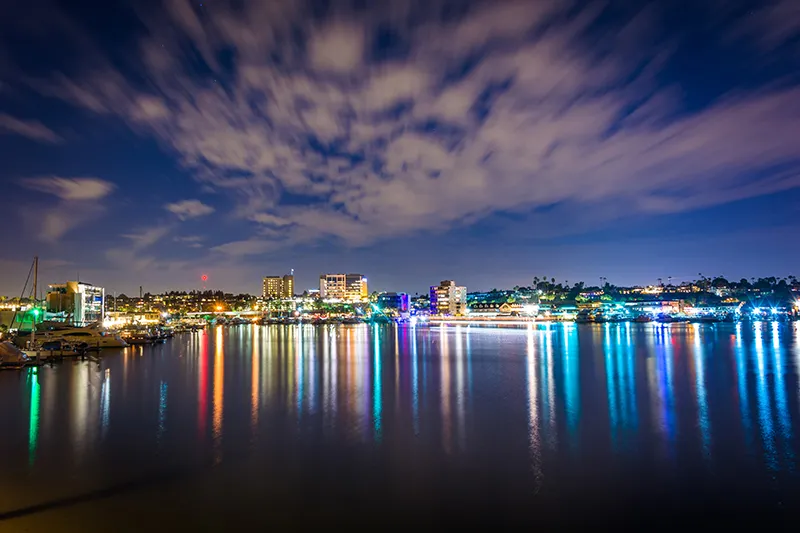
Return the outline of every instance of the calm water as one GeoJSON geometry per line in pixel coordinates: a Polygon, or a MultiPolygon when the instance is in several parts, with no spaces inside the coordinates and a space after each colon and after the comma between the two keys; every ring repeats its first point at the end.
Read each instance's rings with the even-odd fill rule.
{"type": "Polygon", "coordinates": [[[100,359],[0,374],[0,530],[59,530],[222,529],[236,523],[301,528],[314,524],[454,524],[453,520],[491,519],[495,524],[600,522],[729,519],[750,515],[779,520],[798,503],[800,433],[800,323],[751,325],[541,325],[525,328],[350,326],[237,326],[181,335],[162,345],[104,352],[100,359]]]}

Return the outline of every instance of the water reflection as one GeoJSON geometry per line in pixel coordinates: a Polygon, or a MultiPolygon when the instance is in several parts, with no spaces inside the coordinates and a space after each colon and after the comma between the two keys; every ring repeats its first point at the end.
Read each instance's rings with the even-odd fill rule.
{"type": "Polygon", "coordinates": [[[382,387],[381,380],[382,376],[381,363],[382,356],[380,342],[380,332],[378,328],[373,328],[373,385],[372,389],[373,401],[373,410],[372,414],[373,418],[374,435],[375,441],[380,441],[382,437],[382,387]]]}
{"type": "Polygon", "coordinates": [[[558,478],[558,466],[591,456],[591,462],[638,461],[668,470],[688,465],[714,471],[739,463],[773,472],[794,472],[798,448],[796,422],[800,417],[798,325],[763,324],[707,325],[610,324],[606,325],[530,324],[525,328],[497,329],[468,326],[261,326],[219,327],[175,338],[168,344],[104,354],[100,366],[84,362],[27,370],[17,383],[3,373],[0,395],[20,418],[5,441],[21,446],[0,458],[0,464],[53,465],[74,475],[109,455],[113,461],[152,464],[191,449],[210,464],[278,443],[301,441],[322,454],[342,443],[349,449],[365,445],[408,461],[410,457],[436,465],[446,455],[448,461],[483,461],[474,467],[526,473],[538,489],[558,478]]]}
{"type": "Polygon", "coordinates": [[[695,392],[698,414],[698,426],[701,436],[703,456],[708,459],[710,455],[710,436],[708,406],[705,378],[705,362],[704,347],[700,332],[700,324],[694,324],[691,332],[691,336],[694,340],[693,347],[693,364],[695,376],[695,392]]]}
{"type": "Polygon", "coordinates": [[[157,439],[159,443],[161,443],[166,427],[167,401],[168,386],[166,382],[162,381],[160,384],[159,403],[158,422],[158,430],[157,439]]]}
{"type": "Polygon", "coordinates": [[[213,388],[213,417],[212,426],[215,455],[215,461],[219,462],[222,458],[223,415],[224,397],[224,338],[222,326],[217,326],[215,333],[215,350],[214,365],[213,388]]]}
{"type": "Polygon", "coordinates": [[[528,410],[528,425],[529,447],[536,491],[540,490],[543,477],[541,459],[541,440],[539,432],[539,421],[538,386],[536,357],[534,339],[534,326],[530,325],[527,331],[527,363],[526,367],[528,410]]]}
{"type": "Polygon", "coordinates": [[[110,402],[111,388],[110,369],[106,368],[103,373],[104,376],[101,389],[101,403],[100,407],[101,427],[101,433],[104,440],[107,436],[109,427],[110,415],[110,402]]]}
{"type": "Polygon", "coordinates": [[[609,416],[612,442],[615,446],[631,444],[627,441],[622,441],[623,437],[630,437],[621,433],[633,430],[638,426],[637,401],[636,397],[635,352],[631,337],[630,324],[616,325],[606,324],[603,333],[604,340],[603,344],[609,416]]]}
{"type": "Polygon", "coordinates": [[[567,425],[570,436],[570,441],[574,447],[577,443],[576,433],[580,416],[580,371],[579,340],[576,325],[569,324],[564,327],[563,338],[563,343],[564,379],[563,388],[565,395],[565,405],[567,420],[567,425]]]}
{"type": "Polygon", "coordinates": [[[27,378],[30,385],[30,404],[28,422],[29,429],[28,436],[29,464],[34,465],[39,435],[39,415],[40,397],[41,393],[38,378],[38,368],[29,368],[27,374],[27,378]]]}
{"type": "Polygon", "coordinates": [[[441,360],[441,382],[440,386],[441,398],[442,428],[442,445],[446,452],[451,452],[452,436],[452,429],[451,408],[450,404],[451,398],[450,386],[451,382],[450,372],[449,329],[446,325],[439,329],[440,350],[441,360]]]}

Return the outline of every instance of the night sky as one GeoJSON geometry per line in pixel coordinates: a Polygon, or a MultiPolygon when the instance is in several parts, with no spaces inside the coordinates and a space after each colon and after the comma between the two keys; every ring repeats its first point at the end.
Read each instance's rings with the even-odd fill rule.
{"type": "Polygon", "coordinates": [[[713,276],[798,275],[800,208],[800,4],[797,0],[644,2],[336,0],[56,2],[5,0],[0,3],[0,174],[5,238],[0,256],[0,294],[19,295],[33,255],[40,255],[42,284],[80,278],[116,293],[201,288],[200,275],[209,275],[208,288],[258,293],[262,276],[295,270],[298,290],[316,286],[319,273],[347,271],[368,275],[371,289],[420,292],[442,279],[453,279],[473,290],[529,285],[533,276],[630,284],[713,276]]]}

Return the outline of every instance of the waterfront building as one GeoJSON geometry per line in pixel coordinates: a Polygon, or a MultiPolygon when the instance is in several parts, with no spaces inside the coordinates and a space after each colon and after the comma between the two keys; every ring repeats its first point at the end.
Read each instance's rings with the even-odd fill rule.
{"type": "Polygon", "coordinates": [[[466,297],[467,293],[466,287],[462,286],[457,286],[453,280],[444,280],[437,286],[430,286],[430,315],[437,315],[461,316],[466,315],[467,311],[466,297]]]}
{"type": "Polygon", "coordinates": [[[288,299],[294,296],[294,275],[285,275],[283,276],[268,276],[263,278],[262,293],[262,297],[266,299],[288,299]]]}
{"type": "Polygon", "coordinates": [[[104,289],[87,283],[76,281],[69,281],[63,284],[50,285],[47,295],[47,313],[64,314],[67,321],[77,326],[83,326],[97,322],[102,322],[104,318],[104,302],[105,296],[104,289]]]}
{"type": "Polygon", "coordinates": [[[324,274],[320,276],[320,298],[327,300],[358,301],[364,301],[368,299],[368,291],[367,278],[360,274],[324,274]]]}

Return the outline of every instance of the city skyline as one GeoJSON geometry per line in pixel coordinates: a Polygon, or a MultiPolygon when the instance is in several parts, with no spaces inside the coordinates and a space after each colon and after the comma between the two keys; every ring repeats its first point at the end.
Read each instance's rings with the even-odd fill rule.
{"type": "Polygon", "coordinates": [[[791,245],[800,226],[800,141],[795,131],[800,120],[799,25],[792,0],[723,2],[711,8],[691,2],[386,2],[355,10],[349,2],[156,2],[147,10],[130,1],[116,0],[98,9],[39,0],[4,3],[0,10],[0,149],[5,156],[0,175],[13,242],[0,251],[0,294],[14,296],[20,291],[33,255],[40,256],[43,283],[80,279],[119,293],[210,288],[258,294],[263,276],[295,269],[297,291],[315,287],[323,272],[364,272],[372,290],[423,293],[438,280],[453,279],[475,291],[526,284],[536,275],[591,282],[602,276],[619,285],[649,284],[658,279],[690,280],[700,273],[732,279],[796,274],[800,251],[791,245]]]}

